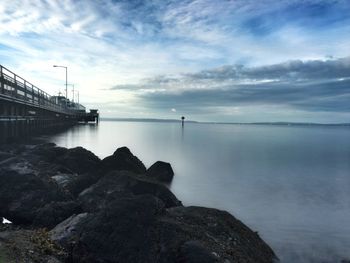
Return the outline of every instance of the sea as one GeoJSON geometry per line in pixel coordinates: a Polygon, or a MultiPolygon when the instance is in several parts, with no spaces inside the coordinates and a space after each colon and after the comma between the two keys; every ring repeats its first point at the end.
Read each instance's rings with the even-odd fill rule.
{"type": "Polygon", "coordinates": [[[175,174],[170,188],[186,206],[204,206],[228,211],[255,231],[273,248],[282,263],[339,262],[350,259],[350,126],[298,125],[257,125],[186,123],[183,128],[181,123],[167,122],[102,121],[98,124],[86,124],[78,125],[62,133],[46,136],[46,139],[60,146],[69,147],[83,146],[101,158],[111,155],[119,147],[126,146],[148,167],[159,160],[171,163],[175,174]]]}

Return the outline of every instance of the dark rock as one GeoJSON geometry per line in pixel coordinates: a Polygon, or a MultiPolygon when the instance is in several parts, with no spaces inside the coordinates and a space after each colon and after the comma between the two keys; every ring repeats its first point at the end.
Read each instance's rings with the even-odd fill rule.
{"type": "Polygon", "coordinates": [[[131,172],[125,171],[114,171],[103,177],[95,184],[85,190],[79,195],[79,199],[82,203],[85,210],[88,211],[95,211],[96,209],[100,209],[106,206],[106,204],[112,200],[125,196],[151,194],[163,201],[166,207],[180,206],[181,203],[170,190],[161,184],[147,180],[147,178],[141,175],[137,175],[131,172]]]}
{"type": "Polygon", "coordinates": [[[67,167],[74,172],[80,174],[96,170],[100,164],[100,159],[94,154],[92,152],[85,149],[81,147],[78,147],[74,148],[68,149],[66,153],[58,157],[55,162],[67,167]]]}
{"type": "Polygon", "coordinates": [[[0,223],[0,263],[61,263],[68,262],[68,253],[51,241],[49,237],[49,232],[44,229],[34,229],[22,228],[9,224],[4,228],[0,223]]]}
{"type": "Polygon", "coordinates": [[[77,202],[73,201],[68,201],[64,202],[52,202],[36,210],[36,215],[33,221],[33,224],[37,226],[44,226],[48,228],[52,228],[61,222],[68,218],[74,214],[80,213],[82,211],[80,206],[77,202]]]}
{"type": "Polygon", "coordinates": [[[128,198],[121,198],[109,203],[105,210],[101,210],[95,214],[90,214],[80,215],[80,218],[75,217],[69,219],[55,227],[51,232],[54,239],[67,248],[71,248],[72,254],[73,262],[126,262],[130,263],[135,262],[157,262],[157,254],[159,250],[155,228],[156,219],[157,215],[164,212],[164,204],[158,199],[149,195],[141,195],[128,198]]]}
{"type": "Polygon", "coordinates": [[[28,153],[32,155],[33,154],[41,157],[42,160],[49,161],[53,161],[57,156],[57,154],[55,150],[53,150],[56,145],[53,143],[43,143],[45,144],[40,144],[36,146],[30,151],[28,153]]]}
{"type": "Polygon", "coordinates": [[[0,169],[0,215],[6,218],[16,224],[32,224],[36,216],[37,210],[42,207],[51,202],[56,201],[56,202],[69,200],[71,198],[67,194],[60,190],[58,186],[53,182],[43,180],[34,174],[33,173],[19,172],[15,170],[0,169]]]}
{"type": "Polygon", "coordinates": [[[77,176],[73,176],[69,178],[72,180],[67,181],[65,185],[64,184],[64,188],[68,191],[75,197],[76,197],[84,190],[88,188],[92,185],[94,184],[101,178],[99,173],[95,172],[92,172],[88,173],[80,174],[77,176]]]}
{"type": "Polygon", "coordinates": [[[218,257],[213,254],[204,247],[199,241],[195,241],[191,240],[184,243],[180,248],[179,254],[177,262],[182,263],[212,263],[219,262],[218,257]]]}
{"type": "Polygon", "coordinates": [[[148,195],[141,195],[115,199],[104,208],[95,213],[81,214],[70,218],[55,227],[51,232],[51,237],[71,251],[74,262],[126,262],[130,263],[137,262],[173,263],[218,262],[222,263],[231,262],[273,262],[276,258],[272,250],[251,230],[228,213],[214,209],[195,207],[178,207],[165,210],[163,202],[154,196],[148,195]]]}
{"type": "Polygon", "coordinates": [[[33,165],[25,159],[17,156],[16,156],[3,160],[4,161],[0,162],[0,166],[1,168],[15,171],[19,173],[35,173],[35,167],[33,167],[33,165]]]}
{"type": "Polygon", "coordinates": [[[144,165],[137,157],[133,155],[127,147],[121,147],[116,150],[113,155],[107,157],[102,160],[101,165],[101,170],[102,174],[108,173],[108,172],[116,170],[125,170],[133,172],[139,174],[145,173],[146,169],[144,165]]]}
{"type": "Polygon", "coordinates": [[[66,188],[69,183],[77,177],[77,174],[63,174],[59,173],[59,174],[52,176],[52,180],[53,178],[59,186],[63,188],[66,188]]]}
{"type": "Polygon", "coordinates": [[[16,155],[6,152],[0,152],[0,163],[5,160],[6,160],[15,156],[16,155]]]}
{"type": "Polygon", "coordinates": [[[64,147],[63,147],[56,146],[52,148],[52,151],[55,152],[56,156],[57,157],[61,156],[67,153],[68,151],[68,149],[64,147]]]}
{"type": "Polygon", "coordinates": [[[173,170],[170,164],[170,163],[159,161],[158,161],[155,163],[147,170],[146,175],[147,176],[155,179],[158,181],[166,183],[170,183],[172,181],[174,174],[173,170]]]}
{"type": "MultiPolygon", "coordinates": [[[[274,253],[271,249],[260,237],[241,222],[225,211],[200,207],[174,207],[167,210],[166,214],[160,218],[160,240],[168,249],[164,250],[162,257],[169,258],[175,257],[181,259],[186,257],[186,246],[183,247],[189,240],[197,240],[208,251],[217,258],[218,262],[259,262],[263,263],[272,262],[277,259],[274,253]],[[180,254],[178,254],[178,247],[181,247],[180,254]]],[[[206,252],[198,248],[196,253],[195,258],[201,258],[206,252]]]]}
{"type": "Polygon", "coordinates": [[[76,239],[78,239],[79,232],[82,228],[84,223],[89,219],[88,215],[90,215],[87,213],[83,213],[79,214],[75,214],[66,219],[57,225],[50,232],[50,238],[61,245],[66,245],[64,246],[69,247],[72,242],[76,239]]]}

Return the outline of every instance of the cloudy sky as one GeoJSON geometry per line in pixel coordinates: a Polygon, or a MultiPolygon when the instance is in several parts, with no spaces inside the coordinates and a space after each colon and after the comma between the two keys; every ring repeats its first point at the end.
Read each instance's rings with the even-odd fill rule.
{"type": "Polygon", "coordinates": [[[63,68],[53,68],[54,64],[68,66],[68,83],[73,83],[80,93],[80,101],[88,107],[99,108],[103,117],[174,118],[184,115],[190,119],[204,121],[246,122],[267,121],[350,122],[350,1],[346,0],[220,0],[216,1],[208,0],[123,0],[119,1],[107,0],[45,0],[0,0],[0,63],[52,95],[64,90],[65,73],[63,68]]]}

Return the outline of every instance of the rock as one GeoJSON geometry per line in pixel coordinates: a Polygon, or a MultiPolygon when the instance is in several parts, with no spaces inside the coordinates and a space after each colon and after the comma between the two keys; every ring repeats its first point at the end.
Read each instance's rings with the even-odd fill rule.
{"type": "MultiPolygon", "coordinates": [[[[167,245],[168,249],[164,251],[164,258],[182,258],[187,255],[188,244],[184,248],[184,244],[190,240],[197,240],[202,245],[192,251],[197,254],[191,259],[195,260],[200,258],[209,251],[217,258],[218,262],[260,262],[262,263],[273,262],[277,259],[274,253],[268,245],[254,232],[227,212],[214,209],[199,207],[176,207],[167,209],[167,213],[159,219],[160,223],[160,233],[159,237],[162,243],[167,245]],[[177,248],[182,247],[178,256],[177,248]],[[207,251],[200,249],[203,246],[207,251]]],[[[190,243],[190,247],[193,247],[193,243],[190,243]]]]}
{"type": "Polygon", "coordinates": [[[53,202],[68,201],[71,197],[60,190],[58,186],[53,182],[43,180],[34,174],[32,173],[19,172],[15,170],[0,169],[0,215],[6,218],[15,224],[32,224],[37,214],[37,210],[49,203],[53,202]]]}
{"type": "Polygon", "coordinates": [[[6,152],[0,152],[0,163],[3,161],[15,156],[16,155],[6,152]]]}
{"type": "Polygon", "coordinates": [[[74,172],[80,174],[96,170],[99,166],[101,161],[100,160],[97,156],[90,151],[87,150],[81,147],[78,147],[74,148],[68,149],[66,153],[58,157],[55,161],[55,162],[67,167],[74,172]]]}
{"type": "Polygon", "coordinates": [[[133,155],[127,147],[121,147],[116,150],[113,155],[107,157],[102,160],[101,165],[101,174],[105,174],[111,171],[118,170],[124,170],[133,172],[138,174],[142,174],[146,172],[146,169],[144,165],[137,157],[133,155]]]}
{"type": "Polygon", "coordinates": [[[217,256],[216,256],[208,250],[198,241],[195,241],[192,240],[185,242],[180,248],[178,259],[178,262],[195,263],[212,263],[219,262],[219,260],[217,256]]]}
{"type": "Polygon", "coordinates": [[[25,159],[21,157],[15,156],[16,157],[11,157],[7,159],[0,162],[0,166],[1,168],[10,170],[15,171],[22,174],[29,173],[36,173],[35,170],[36,170],[34,166],[33,168],[33,165],[25,159]]]}
{"type": "Polygon", "coordinates": [[[170,183],[172,181],[174,174],[173,170],[170,164],[170,163],[159,161],[158,161],[155,163],[147,170],[146,175],[147,176],[155,179],[158,181],[166,183],[170,183]]]}
{"type": "Polygon", "coordinates": [[[100,174],[96,172],[90,172],[88,173],[80,174],[77,176],[70,178],[73,180],[68,181],[66,185],[65,184],[65,189],[71,193],[74,197],[77,197],[81,192],[97,182],[100,178],[100,174]]]}
{"type": "Polygon", "coordinates": [[[48,162],[52,163],[56,158],[61,156],[65,154],[68,150],[67,148],[55,146],[55,144],[49,143],[44,143],[46,144],[41,144],[34,146],[30,147],[29,146],[27,151],[22,152],[21,156],[33,164],[36,164],[40,162],[48,162]]]}
{"type": "Polygon", "coordinates": [[[52,242],[49,237],[48,232],[44,229],[22,229],[17,226],[9,225],[4,229],[0,226],[0,262],[5,263],[23,262],[28,263],[59,263],[68,262],[67,253],[63,249],[52,242]]]}
{"type": "Polygon", "coordinates": [[[53,176],[52,175],[52,179],[56,181],[57,184],[61,187],[65,189],[67,189],[68,185],[70,185],[72,181],[76,180],[78,176],[77,174],[71,174],[59,173],[53,176]]]}
{"type": "Polygon", "coordinates": [[[79,231],[88,218],[89,213],[82,213],[80,214],[75,214],[71,216],[57,225],[50,232],[50,238],[54,241],[62,245],[64,245],[69,246],[70,242],[74,242],[74,240],[79,232],[79,231]]]}
{"type": "Polygon", "coordinates": [[[52,151],[55,152],[56,156],[57,157],[61,156],[67,153],[68,151],[68,149],[64,147],[63,147],[56,146],[52,148],[52,151]]]}
{"type": "Polygon", "coordinates": [[[164,212],[164,204],[158,199],[150,195],[142,195],[125,198],[122,198],[114,200],[108,204],[106,208],[94,214],[85,214],[75,217],[69,219],[55,227],[51,232],[51,237],[67,248],[71,249],[72,253],[73,262],[83,262],[87,263],[100,262],[157,262],[158,245],[156,232],[153,231],[157,215],[164,212]]]}
{"type": "Polygon", "coordinates": [[[149,195],[141,195],[116,199],[110,202],[102,209],[94,213],[83,214],[69,218],[54,228],[51,232],[52,238],[71,251],[73,262],[82,262],[86,263],[99,262],[126,262],[130,263],[143,262],[176,263],[185,262],[189,263],[204,262],[212,263],[217,262],[223,263],[230,262],[267,262],[272,263],[276,258],[272,250],[251,230],[228,213],[214,209],[195,207],[179,207],[164,209],[164,203],[156,197],[149,195]]]}
{"type": "Polygon", "coordinates": [[[73,215],[82,212],[82,210],[79,203],[75,201],[67,201],[63,202],[52,202],[36,210],[36,215],[33,221],[33,225],[40,226],[44,226],[50,229],[57,225],[59,223],[63,221],[73,215]]]}
{"type": "Polygon", "coordinates": [[[147,178],[141,175],[137,175],[131,172],[125,171],[114,171],[103,177],[95,184],[85,190],[79,195],[79,199],[82,203],[84,210],[94,212],[96,209],[100,209],[106,206],[106,204],[112,200],[126,196],[150,194],[158,198],[163,201],[166,207],[180,206],[181,203],[170,190],[161,184],[147,180],[147,178]]]}
{"type": "Polygon", "coordinates": [[[36,146],[30,151],[29,150],[28,154],[33,155],[33,154],[41,157],[42,160],[49,161],[53,161],[57,156],[57,154],[55,150],[53,150],[56,145],[53,143],[43,143],[45,144],[40,144],[36,146]]]}

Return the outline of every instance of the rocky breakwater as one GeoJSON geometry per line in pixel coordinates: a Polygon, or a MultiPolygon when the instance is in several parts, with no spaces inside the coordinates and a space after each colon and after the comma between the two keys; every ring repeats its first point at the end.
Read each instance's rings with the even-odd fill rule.
{"type": "Polygon", "coordinates": [[[6,258],[6,262],[109,262],[201,262],[273,262],[277,260],[273,251],[258,235],[230,214],[224,211],[200,207],[185,207],[164,183],[169,183],[174,174],[170,164],[158,161],[147,170],[142,162],[125,147],[117,149],[114,154],[101,160],[91,152],[81,147],[66,149],[49,143],[37,145],[22,145],[2,147],[0,154],[0,216],[10,220],[13,224],[0,227],[0,261],[6,258]]]}

